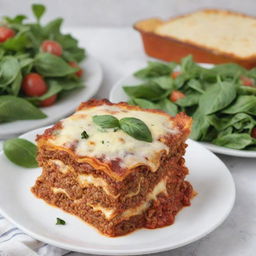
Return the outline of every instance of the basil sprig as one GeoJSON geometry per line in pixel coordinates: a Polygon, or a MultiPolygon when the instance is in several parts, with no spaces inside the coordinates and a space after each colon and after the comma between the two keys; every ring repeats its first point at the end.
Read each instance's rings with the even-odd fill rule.
{"type": "Polygon", "coordinates": [[[126,133],[130,136],[136,139],[141,141],[152,142],[153,140],[151,132],[145,123],[141,120],[136,118],[130,117],[123,118],[119,120],[115,117],[111,115],[95,115],[97,116],[93,116],[93,119],[94,123],[104,129],[109,128],[111,128],[120,129],[126,133]]]}
{"type": "Polygon", "coordinates": [[[30,168],[34,168],[38,166],[36,159],[36,155],[37,149],[36,145],[27,140],[19,138],[14,138],[8,140],[4,142],[3,149],[4,149],[4,153],[9,160],[15,164],[23,167],[30,168]]]}

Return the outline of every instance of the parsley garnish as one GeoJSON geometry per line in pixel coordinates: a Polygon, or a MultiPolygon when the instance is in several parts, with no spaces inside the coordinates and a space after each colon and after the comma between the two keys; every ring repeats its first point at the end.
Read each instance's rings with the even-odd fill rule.
{"type": "Polygon", "coordinates": [[[85,130],[81,133],[81,138],[84,139],[90,138],[89,137],[89,136],[85,130]]]}
{"type": "Polygon", "coordinates": [[[57,218],[56,223],[56,225],[64,225],[67,223],[65,221],[59,218],[57,218]]]}

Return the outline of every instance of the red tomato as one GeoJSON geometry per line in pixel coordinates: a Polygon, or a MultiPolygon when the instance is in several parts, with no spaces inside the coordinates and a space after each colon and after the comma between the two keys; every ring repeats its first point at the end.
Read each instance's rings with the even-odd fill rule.
{"type": "Polygon", "coordinates": [[[81,77],[83,75],[83,71],[77,63],[75,62],[69,62],[68,64],[72,67],[76,68],[80,68],[76,73],[75,73],[77,77],[81,77]]]}
{"type": "Polygon", "coordinates": [[[170,97],[169,97],[172,102],[176,102],[176,101],[185,97],[186,97],[185,94],[184,94],[181,92],[177,90],[174,90],[170,95],[170,97]]]}
{"type": "Polygon", "coordinates": [[[254,86],[255,85],[255,81],[251,78],[245,76],[241,76],[240,78],[241,82],[244,86],[254,86]]]}
{"type": "Polygon", "coordinates": [[[15,32],[11,29],[7,27],[1,26],[0,29],[0,42],[3,42],[12,37],[15,35],[15,32]]]}
{"type": "Polygon", "coordinates": [[[39,105],[42,107],[46,107],[50,106],[54,104],[57,98],[57,94],[54,95],[40,102],[39,105]]]}
{"type": "Polygon", "coordinates": [[[255,126],[252,130],[251,134],[251,138],[252,137],[256,139],[256,128],[255,126]]]}
{"type": "Polygon", "coordinates": [[[171,77],[174,79],[175,79],[182,73],[179,71],[173,71],[175,72],[171,73],[171,77]]]}
{"type": "Polygon", "coordinates": [[[46,40],[41,44],[41,48],[43,52],[47,52],[57,56],[61,56],[62,54],[62,47],[58,42],[50,40],[46,40]]]}
{"type": "Polygon", "coordinates": [[[26,95],[31,97],[36,96],[40,96],[44,94],[47,90],[47,86],[42,76],[36,73],[31,73],[27,75],[26,75],[23,80],[22,83],[22,89],[23,91],[26,95]]]}

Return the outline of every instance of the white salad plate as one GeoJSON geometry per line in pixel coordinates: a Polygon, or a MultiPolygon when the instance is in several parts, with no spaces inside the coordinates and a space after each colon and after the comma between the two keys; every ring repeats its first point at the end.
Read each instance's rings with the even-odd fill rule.
{"type": "MultiPolygon", "coordinates": [[[[111,102],[116,103],[120,102],[121,101],[128,101],[128,97],[124,91],[123,88],[124,85],[135,86],[143,82],[141,80],[137,78],[132,74],[131,74],[126,77],[119,80],[112,88],[110,92],[109,98],[111,102]]],[[[199,142],[213,152],[222,154],[227,155],[242,157],[256,158],[256,151],[242,150],[237,150],[224,147],[212,144],[211,143],[199,142]]],[[[213,66],[212,64],[201,64],[204,68],[209,68],[213,66]]]]}
{"type": "Polygon", "coordinates": [[[54,105],[40,109],[48,116],[46,118],[35,120],[21,120],[10,122],[0,124],[0,139],[2,139],[15,136],[16,134],[20,134],[30,130],[50,124],[72,113],[80,102],[89,100],[93,96],[94,96],[99,89],[101,85],[102,79],[103,74],[100,65],[96,59],[88,55],[87,58],[80,65],[84,72],[84,83],[85,87],[73,90],[69,94],[57,101],[54,105]]]}
{"type": "MultiPolygon", "coordinates": [[[[191,173],[186,177],[191,183],[198,194],[193,198],[191,206],[183,208],[178,214],[173,225],[166,227],[152,230],[146,229],[141,229],[125,236],[116,238],[112,238],[106,237],[100,234],[93,228],[74,216],[66,213],[58,208],[50,206],[42,200],[38,199],[31,193],[30,189],[34,184],[41,172],[41,168],[26,169],[15,165],[6,158],[3,153],[0,153],[0,214],[26,233],[34,238],[53,245],[69,250],[92,254],[109,255],[136,255],[164,251],[183,246],[199,239],[205,236],[219,226],[226,218],[230,212],[233,206],[235,198],[235,185],[229,170],[219,158],[207,149],[198,143],[188,139],[188,148],[185,156],[186,164],[191,173]],[[66,221],[66,225],[55,225],[57,216],[66,221]]],[[[45,128],[41,128],[27,133],[20,137],[34,142],[36,134],[41,134],[45,128]]]]}

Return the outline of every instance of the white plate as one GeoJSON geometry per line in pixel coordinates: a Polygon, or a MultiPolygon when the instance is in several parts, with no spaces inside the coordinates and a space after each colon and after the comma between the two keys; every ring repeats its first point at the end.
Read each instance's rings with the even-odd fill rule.
{"type": "MultiPolygon", "coordinates": [[[[109,98],[111,102],[116,103],[122,101],[127,101],[129,98],[125,93],[123,89],[123,85],[135,86],[143,82],[139,79],[133,76],[133,74],[130,74],[130,75],[118,81],[112,88],[110,92],[109,98]]],[[[252,158],[256,158],[256,151],[238,150],[228,148],[219,146],[209,143],[199,142],[203,145],[212,151],[216,153],[217,153],[234,156],[245,157],[252,158]]],[[[212,65],[210,64],[200,64],[204,67],[212,67],[212,65]]]]}
{"type": "Polygon", "coordinates": [[[58,101],[54,105],[49,107],[41,108],[42,110],[47,116],[46,118],[37,120],[22,120],[0,124],[0,138],[3,139],[8,137],[12,137],[16,134],[20,134],[30,130],[50,124],[73,112],[80,102],[86,101],[96,94],[96,93],[100,87],[102,80],[102,70],[98,62],[92,57],[88,56],[85,61],[80,64],[85,71],[85,75],[84,79],[85,87],[77,90],[70,91],[70,95],[63,98],[58,101]]]}
{"type": "MultiPolygon", "coordinates": [[[[152,230],[142,229],[125,236],[117,238],[109,238],[101,235],[93,228],[86,224],[76,217],[68,214],[59,209],[50,206],[42,200],[36,198],[29,190],[41,172],[40,168],[30,169],[26,169],[16,166],[7,160],[1,152],[0,157],[0,214],[4,215],[8,220],[28,234],[37,239],[65,249],[93,254],[108,255],[128,255],[143,254],[163,251],[179,247],[185,245],[203,237],[213,230],[222,223],[231,211],[235,197],[235,186],[230,172],[221,160],[208,150],[196,142],[188,140],[188,145],[186,156],[186,164],[191,171],[187,178],[193,185],[198,194],[192,201],[192,205],[183,209],[177,216],[174,224],[168,227],[152,230]],[[56,216],[65,220],[67,224],[64,226],[55,226],[56,216]]],[[[42,133],[44,128],[29,132],[21,137],[34,141],[35,135],[42,133]]]]}

